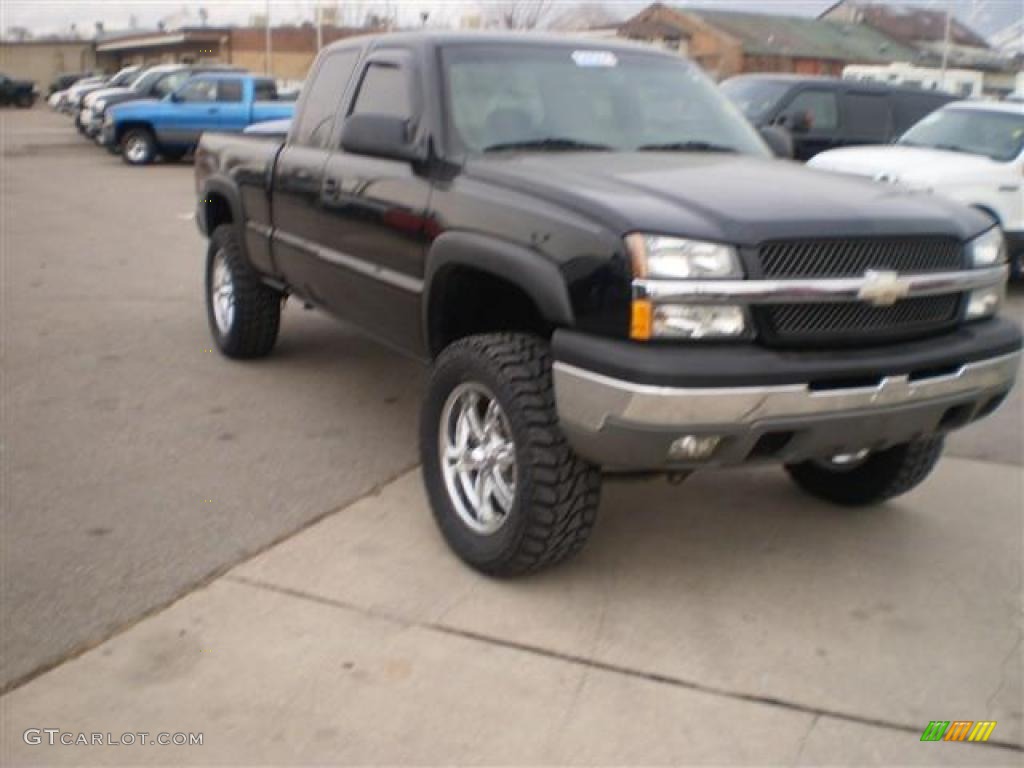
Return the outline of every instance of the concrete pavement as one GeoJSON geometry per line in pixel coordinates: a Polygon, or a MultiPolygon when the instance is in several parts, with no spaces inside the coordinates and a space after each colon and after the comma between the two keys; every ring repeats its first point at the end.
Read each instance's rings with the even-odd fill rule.
{"type": "Polygon", "coordinates": [[[853,514],[804,498],[776,471],[696,476],[679,488],[656,482],[609,484],[603,518],[590,548],[575,562],[530,579],[506,583],[482,578],[454,561],[433,529],[417,470],[251,560],[158,614],[0,699],[4,763],[666,764],[880,764],[1019,765],[1024,754],[1021,726],[1020,470],[952,458],[932,481],[900,502],[853,514]],[[25,744],[21,733],[35,726],[71,732],[203,732],[203,746],[54,746],[25,744]],[[997,720],[991,745],[920,742],[921,731],[931,719],[997,720]],[[972,511],[955,501],[965,491],[977,499],[972,511]]]}

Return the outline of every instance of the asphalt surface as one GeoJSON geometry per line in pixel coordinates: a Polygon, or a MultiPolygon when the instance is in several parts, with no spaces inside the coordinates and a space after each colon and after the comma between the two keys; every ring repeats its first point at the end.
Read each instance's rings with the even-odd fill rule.
{"type": "MultiPolygon", "coordinates": [[[[426,371],[331,320],[288,303],[276,353],[263,361],[241,364],[226,361],[211,349],[202,297],[203,242],[193,222],[192,168],[185,164],[134,169],[79,138],[67,118],[39,109],[0,112],[0,311],[2,483],[0,487],[0,689],[17,684],[146,615],[253,554],[394,479],[415,465],[418,406],[426,371]]],[[[1022,387],[999,412],[950,440],[949,454],[1004,465],[1022,466],[1022,387]]],[[[1024,320],[1024,290],[1012,289],[1008,311],[1024,320]]],[[[970,486],[963,486],[963,513],[978,513],[970,486]]],[[[703,481],[729,491],[731,479],[722,473],[703,481]]],[[[610,493],[603,506],[629,503],[629,494],[610,493]]]]}

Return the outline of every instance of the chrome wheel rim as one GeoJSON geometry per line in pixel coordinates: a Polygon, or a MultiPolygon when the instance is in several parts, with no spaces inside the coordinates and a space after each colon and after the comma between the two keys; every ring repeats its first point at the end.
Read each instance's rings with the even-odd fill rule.
{"type": "Polygon", "coordinates": [[[127,141],[125,149],[125,153],[129,160],[135,163],[142,162],[146,157],[148,150],[147,142],[142,137],[134,136],[127,141]]]}
{"type": "Polygon", "coordinates": [[[494,395],[484,386],[474,381],[460,384],[450,395],[442,409],[439,440],[442,472],[446,488],[453,506],[463,523],[478,534],[489,535],[499,530],[507,520],[515,501],[516,481],[515,445],[508,419],[494,395]]]}
{"type": "Polygon", "coordinates": [[[226,335],[230,331],[233,321],[235,309],[235,295],[232,275],[222,251],[215,253],[211,289],[211,301],[215,322],[220,335],[226,335]]]}

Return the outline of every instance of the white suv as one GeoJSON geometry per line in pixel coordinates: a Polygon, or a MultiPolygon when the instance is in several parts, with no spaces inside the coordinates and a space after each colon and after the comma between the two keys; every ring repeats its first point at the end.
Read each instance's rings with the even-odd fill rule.
{"type": "Polygon", "coordinates": [[[998,222],[1005,233],[1016,276],[1022,276],[1024,257],[1024,105],[969,102],[956,102],[928,115],[907,131],[894,145],[844,148],[821,153],[810,160],[809,166],[825,170],[868,177],[923,192],[942,195],[984,211],[998,222]]]}

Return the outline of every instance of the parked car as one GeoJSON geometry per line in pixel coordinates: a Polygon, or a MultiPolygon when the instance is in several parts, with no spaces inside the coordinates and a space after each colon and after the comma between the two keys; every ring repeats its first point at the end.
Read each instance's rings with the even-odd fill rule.
{"type": "Polygon", "coordinates": [[[191,77],[176,91],[160,101],[145,100],[119,105],[108,111],[103,128],[109,135],[109,143],[119,146],[123,160],[130,165],[143,165],[152,162],[158,154],[171,160],[180,158],[195,146],[204,131],[240,132],[253,123],[291,117],[296,104],[276,101],[276,86],[272,78],[233,73],[206,73],[191,77]]]}
{"type": "Polygon", "coordinates": [[[33,81],[14,79],[0,73],[0,105],[7,106],[12,105],[22,108],[31,108],[34,104],[38,95],[33,81]]]}
{"type": "Polygon", "coordinates": [[[101,85],[107,82],[108,78],[105,76],[95,76],[81,79],[61,93],[57,106],[59,111],[70,114],[73,110],[72,101],[77,101],[77,96],[80,91],[95,85],[101,85]]]}
{"type": "Polygon", "coordinates": [[[675,54],[608,40],[439,33],[345,39],[319,53],[286,142],[205,133],[196,154],[197,222],[207,238],[206,299],[212,337],[228,358],[269,355],[279,333],[282,299],[290,294],[349,321],[398,350],[434,364],[421,413],[420,456],[430,507],[448,543],[468,564],[491,574],[512,575],[554,563],[580,550],[594,525],[603,470],[684,473],[697,469],[769,461],[784,464],[801,489],[845,505],[875,504],[910,490],[924,480],[941,456],[944,434],[989,414],[1006,398],[1017,373],[1022,338],[1015,324],[997,317],[1007,272],[1001,234],[990,219],[961,205],[779,161],[698,67],[675,54]]]}
{"type": "Polygon", "coordinates": [[[69,97],[69,103],[73,110],[75,124],[79,131],[84,133],[87,125],[83,121],[83,111],[85,103],[93,93],[110,88],[129,87],[136,80],[143,68],[139,66],[129,66],[120,70],[106,82],[79,89],[73,98],[69,97]]]}
{"type": "Polygon", "coordinates": [[[817,155],[809,164],[820,169],[861,176],[923,192],[941,195],[981,210],[999,224],[1007,238],[1014,274],[1019,277],[1024,270],[1024,105],[981,102],[957,102],[930,114],[913,127],[892,146],[837,149],[817,155]]]}
{"type": "Polygon", "coordinates": [[[55,93],[66,90],[78,81],[90,76],[94,73],[84,72],[78,73],[64,73],[60,74],[50,83],[47,94],[48,99],[52,97],[55,93]]]}
{"type": "Polygon", "coordinates": [[[821,151],[846,146],[889,143],[927,114],[955,100],[954,96],[941,92],[837,79],[774,74],[737,76],[723,82],[721,88],[756,126],[779,126],[792,134],[796,159],[806,161],[821,151]]]}
{"type": "Polygon", "coordinates": [[[218,65],[159,65],[147,69],[133,82],[131,87],[104,89],[90,95],[82,119],[86,126],[86,133],[113,151],[118,149],[117,145],[106,144],[102,131],[103,124],[107,110],[119,104],[146,99],[162,99],[177,90],[194,74],[209,72],[240,72],[244,70],[218,65]]]}

